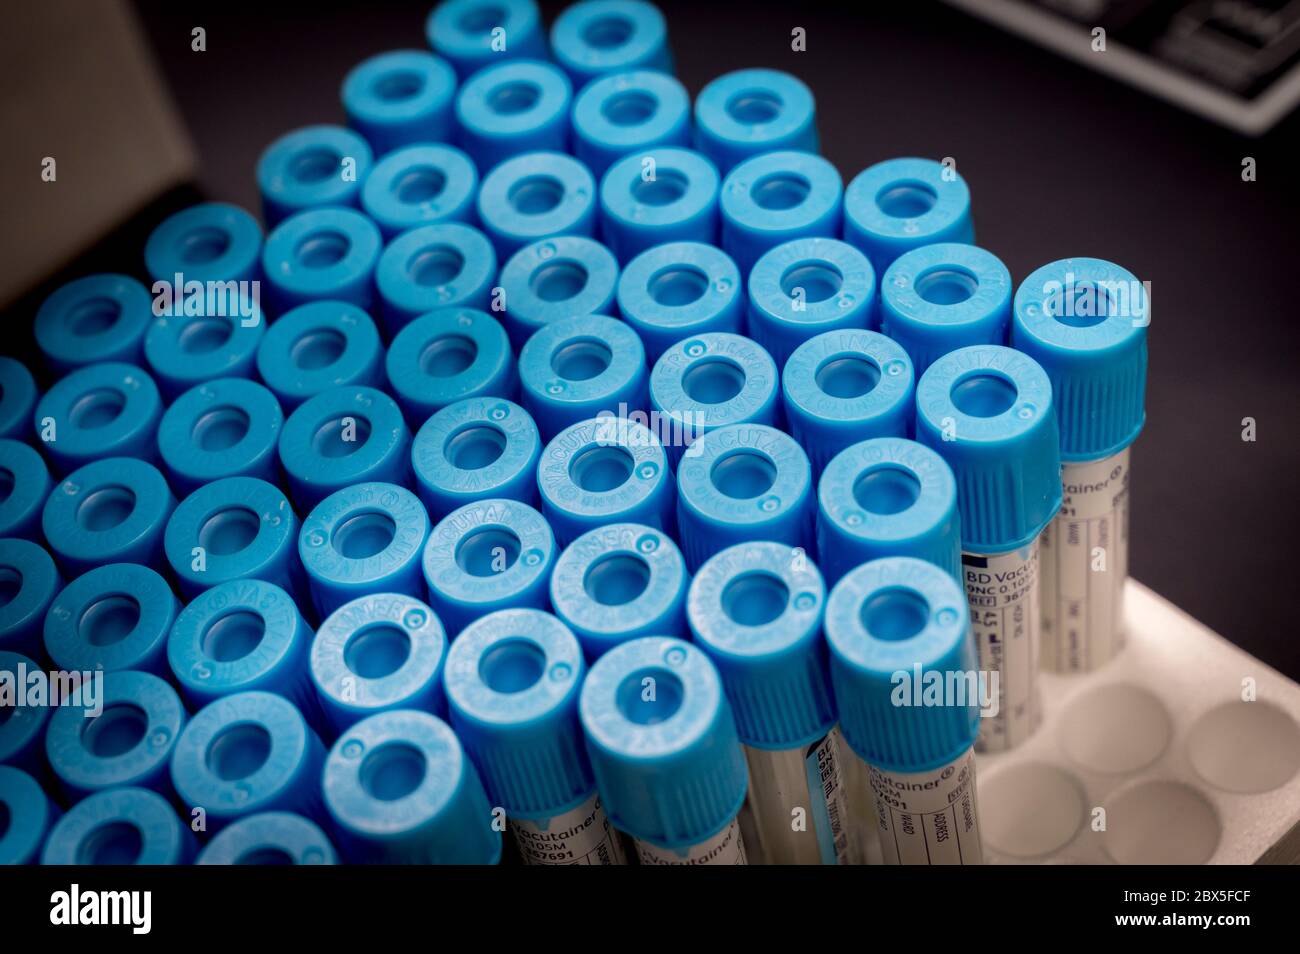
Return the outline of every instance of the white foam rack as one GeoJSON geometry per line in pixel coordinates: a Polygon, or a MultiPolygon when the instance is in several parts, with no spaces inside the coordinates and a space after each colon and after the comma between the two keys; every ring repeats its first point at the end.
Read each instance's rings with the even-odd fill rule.
{"type": "Polygon", "coordinates": [[[1300,863],[1300,685],[1236,647],[1136,581],[1129,580],[1125,596],[1127,647],[1103,668],[1086,675],[1042,674],[1044,721],[1029,742],[1009,752],[977,757],[978,800],[986,863],[1111,864],[1202,864],[1300,863]]]}

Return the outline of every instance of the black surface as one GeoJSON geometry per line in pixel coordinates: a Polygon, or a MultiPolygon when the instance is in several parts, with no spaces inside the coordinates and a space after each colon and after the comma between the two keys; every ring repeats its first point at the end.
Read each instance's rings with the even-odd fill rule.
{"type": "MultiPolygon", "coordinates": [[[[1300,117],[1293,116],[1263,140],[1242,138],[942,6],[916,0],[852,4],[711,4],[664,0],[679,76],[693,94],[720,72],[757,65],[786,69],[802,77],[816,92],[824,152],[847,179],[871,163],[896,155],[952,156],[972,189],[978,242],[1003,258],[1017,281],[1044,262],[1074,254],[1119,261],[1153,286],[1147,428],[1135,447],[1131,568],[1135,577],[1255,655],[1293,677],[1300,677],[1300,631],[1289,603],[1300,591],[1289,579],[1297,531],[1297,361],[1300,323],[1290,307],[1296,284],[1297,142],[1300,117]],[[1249,155],[1258,162],[1258,182],[1242,182],[1241,163],[1249,155]],[[791,29],[807,29],[807,52],[790,51],[791,29]],[[1257,420],[1258,441],[1242,442],[1242,418],[1257,420]]],[[[253,168],[262,147],[285,130],[314,122],[343,120],[337,90],[346,71],[364,57],[391,48],[425,46],[423,25],[430,3],[196,4],[143,0],[137,6],[203,158],[201,188],[211,196],[258,208],[253,168]],[[208,52],[191,52],[190,29],[206,28],[208,52]]],[[[131,268],[138,270],[139,242],[114,244],[131,268]]],[[[562,4],[542,4],[548,25],[562,4]]]]}

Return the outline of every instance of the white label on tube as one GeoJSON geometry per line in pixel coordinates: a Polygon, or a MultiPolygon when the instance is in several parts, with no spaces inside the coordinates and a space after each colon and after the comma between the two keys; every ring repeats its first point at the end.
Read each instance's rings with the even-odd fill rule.
{"type": "Polygon", "coordinates": [[[576,808],[551,818],[544,823],[516,818],[511,818],[511,826],[525,864],[536,865],[622,865],[627,863],[616,831],[609,822],[598,795],[594,795],[576,808]]]}
{"type": "Polygon", "coordinates": [[[1026,741],[1042,720],[1038,688],[1040,612],[1039,607],[1038,568],[1039,548],[1037,539],[1025,548],[993,556],[962,552],[962,569],[981,671],[998,674],[998,694],[996,715],[982,713],[977,747],[982,751],[1005,751],[1026,741]]]}
{"type": "Polygon", "coordinates": [[[879,828],[880,842],[886,863],[929,865],[952,864],[971,865],[984,863],[976,806],[975,763],[973,752],[969,749],[953,762],[935,770],[919,773],[897,773],[867,765],[879,828]]]}
{"type": "Polygon", "coordinates": [[[823,864],[849,863],[846,802],[840,769],[840,757],[845,745],[841,742],[838,726],[834,726],[824,739],[808,747],[805,757],[809,792],[812,797],[816,831],[823,864]]]}
{"type": "Polygon", "coordinates": [[[1041,536],[1041,580],[1043,661],[1045,668],[1061,672],[1091,671],[1111,659],[1123,646],[1122,597],[1127,571],[1130,467],[1128,448],[1098,461],[1063,464],[1062,473],[1064,492],[1061,511],[1041,536]]]}
{"type": "Polygon", "coordinates": [[[721,832],[706,840],[681,851],[654,845],[639,839],[635,841],[637,852],[641,863],[647,865],[743,865],[748,864],[738,823],[734,818],[721,832]]]}

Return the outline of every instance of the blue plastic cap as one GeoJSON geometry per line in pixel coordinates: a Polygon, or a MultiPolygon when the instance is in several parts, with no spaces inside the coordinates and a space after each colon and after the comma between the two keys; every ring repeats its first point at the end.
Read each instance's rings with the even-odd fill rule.
{"type": "Polygon", "coordinates": [[[435,7],[426,21],[425,33],[432,48],[451,63],[462,80],[487,65],[509,58],[545,58],[547,51],[539,11],[533,0],[447,0],[435,7]],[[499,28],[508,39],[504,49],[494,48],[494,32],[499,28]]]}
{"type": "Polygon", "coordinates": [[[384,361],[389,383],[411,427],[417,431],[436,411],[470,397],[491,396],[512,399],[517,396],[518,380],[516,365],[507,334],[498,320],[487,312],[466,308],[442,308],[419,317],[401,330],[394,338],[384,361]]]}
{"type": "Polygon", "coordinates": [[[882,330],[906,349],[918,377],[940,356],[959,348],[982,344],[1004,345],[1010,319],[1012,282],[1006,266],[993,253],[969,244],[941,243],[916,248],[895,259],[881,281],[882,330]]]}
{"type": "Polygon", "coordinates": [[[917,386],[917,440],[937,452],[952,468],[957,484],[963,550],[978,553],[1004,553],[1029,544],[1056,515],[1062,499],[1058,426],[1051,384],[1044,370],[1030,357],[1002,346],[974,346],[954,351],[934,362],[917,386]]]}
{"type": "Polygon", "coordinates": [[[551,603],[560,619],[574,631],[589,662],[594,662],[608,650],[627,641],[657,634],[686,638],[685,601],[689,574],[680,551],[669,535],[660,529],[636,523],[614,523],[589,530],[564,549],[555,565],[550,584],[551,603]]]}
{"type": "Polygon", "coordinates": [[[195,856],[197,845],[194,835],[165,798],[154,791],[131,786],[98,792],[77,804],[54,825],[47,838],[41,858],[42,865],[188,865],[195,856]]]}
{"type": "Polygon", "coordinates": [[[377,157],[409,144],[450,141],[453,131],[452,104],[457,85],[456,73],[448,62],[425,51],[397,50],[370,57],[353,68],[345,78],[341,88],[341,99],[350,126],[364,136],[377,157]]]}
{"type": "Polygon", "coordinates": [[[296,814],[285,812],[266,812],[240,819],[221,831],[199,854],[195,863],[201,865],[336,865],[338,861],[334,848],[321,828],[313,822],[296,814]]]}
{"type": "Polygon", "coordinates": [[[262,261],[266,284],[265,307],[272,316],[277,316],[307,302],[325,299],[346,301],[368,311],[373,303],[375,270],[383,244],[380,230],[366,215],[352,208],[326,207],[296,213],[276,226],[266,239],[262,261]]]}
{"type": "Polygon", "coordinates": [[[695,640],[717,668],[734,714],[739,738],[745,745],[770,750],[802,749],[823,737],[836,722],[821,624],[827,593],[820,573],[808,558],[774,542],[747,542],[726,549],[706,561],[691,583],[687,606],[688,621],[695,640]]]}
{"type": "Polygon", "coordinates": [[[600,75],[640,68],[672,73],[673,61],[667,38],[667,27],[663,15],[653,4],[639,0],[592,0],[570,6],[558,16],[551,28],[550,37],[554,57],[578,87],[600,75]]]}
{"type": "Polygon", "coordinates": [[[63,582],[50,554],[40,546],[25,539],[0,539],[0,577],[8,601],[0,608],[0,650],[27,655],[39,660],[43,659],[42,628],[46,614],[63,582]]]}
{"type": "MultiPolygon", "coordinates": [[[[713,162],[701,154],[688,149],[658,146],[635,151],[614,162],[604,174],[600,187],[601,235],[620,262],[625,263],[646,250],[665,243],[684,241],[714,244],[718,241],[720,176],[713,162]]],[[[619,79],[613,76],[594,85],[619,79]]]]}
{"type": "Polygon", "coordinates": [[[554,537],[546,521],[536,510],[515,500],[496,498],[471,503],[451,512],[436,525],[426,545],[423,564],[431,604],[452,638],[480,616],[503,608],[546,608],[548,583],[557,552],[554,537]]]}
{"type": "Polygon", "coordinates": [[[503,266],[500,278],[506,310],[502,320],[517,351],[522,348],[530,336],[549,323],[576,316],[607,314],[614,299],[618,280],[618,264],[612,253],[603,245],[588,237],[570,235],[542,240],[519,249],[503,266]]]}
{"type": "Polygon", "coordinates": [[[575,807],[591,795],[596,787],[583,743],[577,712],[579,690],[585,673],[582,651],[573,633],[556,617],[536,609],[515,609],[490,613],[464,629],[452,645],[447,658],[445,681],[452,726],[479,771],[492,804],[502,806],[509,816],[542,821],[575,807]]]}
{"type": "Polygon", "coordinates": [[[797,238],[839,236],[842,221],[843,187],[839,173],[829,161],[811,152],[777,151],[751,157],[733,168],[722,183],[720,195],[721,225],[721,245],[736,261],[743,274],[747,274],[768,250],[797,238]]]}
{"type": "Polygon", "coordinates": [[[30,371],[20,362],[12,358],[0,355],[0,438],[20,440],[29,440],[40,431],[33,431],[32,415],[37,401],[37,389],[30,371]]]}
{"type": "Polygon", "coordinates": [[[648,362],[653,365],[672,345],[685,338],[716,332],[736,334],[740,331],[743,315],[741,273],[729,255],[714,246],[695,242],[673,242],[646,250],[630,261],[620,275],[617,291],[618,308],[623,319],[636,330],[644,345],[648,362]]]}
{"type": "MultiPolygon", "coordinates": [[[[50,371],[62,374],[86,365],[107,361],[140,363],[144,336],[153,319],[153,299],[148,290],[134,278],[118,274],[97,274],[78,279],[63,285],[46,298],[36,313],[33,330],[37,344],[50,371]]],[[[165,279],[170,282],[174,276],[168,274],[165,279]]]]}
{"type": "Polygon", "coordinates": [[[152,565],[160,562],[165,527],[177,503],[161,473],[149,463],[130,457],[108,457],[79,468],[58,484],[49,497],[42,514],[42,530],[51,550],[67,576],[77,576],[105,563],[119,562],[152,565]]]}
{"type": "Polygon", "coordinates": [[[166,580],[151,568],[134,564],[114,563],[92,569],[64,587],[49,609],[44,625],[44,646],[57,668],[69,671],[101,671],[140,670],[170,679],[171,673],[166,656],[168,636],[181,607],[166,580]]]}
{"type": "Polygon", "coordinates": [[[417,317],[434,309],[456,306],[483,310],[490,307],[493,287],[497,279],[498,263],[491,241],[478,229],[460,222],[445,222],[412,229],[392,240],[379,258],[374,279],[382,302],[384,326],[390,338],[417,317]]]}
{"type": "Polygon", "coordinates": [[[827,331],[799,345],[785,363],[782,379],[783,408],[790,433],[808,453],[814,477],[818,478],[835,454],[864,438],[893,436],[904,437],[911,431],[915,404],[912,364],[899,344],[877,332],[862,330],[827,331]]]}
{"type": "Polygon", "coordinates": [[[961,541],[956,482],[950,467],[939,454],[914,441],[886,436],[859,442],[838,453],[824,471],[818,487],[817,549],[826,578],[832,585],[859,564],[888,556],[908,556],[932,562],[960,581],[961,541]]]}
{"type": "Polygon", "coordinates": [[[570,136],[570,108],[572,100],[572,86],[567,76],[553,64],[539,60],[510,59],[486,67],[464,82],[455,100],[455,114],[459,129],[457,142],[471,157],[485,177],[496,167],[521,154],[542,151],[559,154],[568,150],[570,136]]]}
{"type": "Polygon", "coordinates": [[[706,840],[734,820],[746,794],[748,775],[733,716],[716,669],[701,649],[681,640],[668,637],[645,637],[613,647],[592,666],[581,691],[579,711],[597,784],[612,824],[634,837],[667,847],[689,846],[706,840]]]}
{"type": "Polygon", "coordinates": [[[1011,345],[1035,359],[1050,377],[1059,420],[1062,460],[1071,462],[1106,458],[1133,443],[1144,425],[1147,363],[1146,333],[1150,320],[1150,304],[1145,286],[1124,268],[1099,259],[1077,258],[1053,262],[1030,274],[1016,291],[1011,345]]]}
{"type": "Polygon", "coordinates": [[[361,135],[341,126],[320,125],[301,128],[286,134],[268,146],[259,159],[256,172],[263,205],[263,216],[269,227],[273,227],[286,218],[304,210],[327,206],[356,206],[361,188],[373,164],[373,150],[361,135]]]}
{"type": "Polygon", "coordinates": [[[452,221],[472,223],[475,213],[474,203],[479,184],[478,173],[471,158],[459,148],[446,144],[421,143],[396,149],[377,162],[362,188],[361,199],[362,209],[376,222],[386,242],[410,228],[452,221]]]}
{"type": "Polygon", "coordinates": [[[443,714],[447,711],[441,682],[448,640],[438,617],[421,600],[395,593],[379,593],[358,598],[338,608],[322,623],[313,642],[310,655],[310,673],[332,735],[337,736],[362,719],[377,712],[406,708],[443,714]]]}
{"type": "Polygon", "coordinates": [[[120,671],[99,675],[102,691],[96,701],[99,713],[87,706],[61,705],[52,712],[45,740],[47,757],[60,786],[70,803],[100,790],[122,786],[134,786],[151,789],[167,797],[173,796],[168,770],[172,750],[187,718],[177,692],[160,677],[146,672],[120,671]]]}
{"type": "Polygon", "coordinates": [[[176,307],[154,321],[143,340],[145,357],[164,397],[170,401],[192,387],[223,377],[253,377],[257,351],[265,333],[265,317],[259,305],[260,294],[246,298],[236,297],[224,314],[213,314],[204,303],[197,313],[187,313],[176,307]]]}
{"type": "Polygon", "coordinates": [[[149,375],[134,365],[110,362],[86,366],[62,378],[42,396],[34,411],[34,432],[42,438],[44,451],[56,476],[66,474],[85,464],[112,454],[137,457],[147,461],[156,459],[156,430],[163,410],[158,389],[149,375]]]}
{"type": "Polygon", "coordinates": [[[772,247],[754,265],[747,282],[749,301],[747,328],[750,336],[764,346],[782,369],[797,347],[820,333],[846,329],[866,330],[875,324],[876,277],[870,263],[861,252],[836,238],[800,238],[772,247]]]}
{"type": "Polygon", "coordinates": [[[219,282],[256,280],[260,274],[260,256],[263,238],[262,230],[256,218],[241,207],[232,204],[212,202],[199,204],[173,214],[156,227],[147,240],[144,251],[145,268],[153,280],[175,284],[178,275],[183,276],[183,281],[219,282]]]}
{"type": "Polygon", "coordinates": [[[744,69],[718,76],[702,89],[695,101],[695,147],[711,158],[724,174],[749,157],[776,150],[798,150],[816,153],[819,148],[813,95],[809,87],[791,74],[771,69],[744,69]]]}
{"type": "Polygon", "coordinates": [[[626,522],[637,523],[668,531],[674,529],[674,481],[664,449],[655,434],[633,416],[605,416],[573,424],[547,443],[536,469],[542,509],[562,548],[589,530],[612,523],[626,522]]]}
{"type": "Polygon", "coordinates": [[[497,864],[501,853],[501,835],[492,827],[493,815],[478,774],[449,725],[432,715],[412,710],[397,710],[373,715],[356,724],[335,743],[327,758],[322,781],[325,803],[339,834],[339,847],[349,862],[412,864],[497,864]]]}
{"type": "Polygon", "coordinates": [[[677,470],[679,542],[689,567],[696,572],[709,557],[734,544],[754,540],[776,541],[792,548],[810,549],[813,541],[813,489],[808,457],[793,438],[771,426],[739,423],[710,430],[684,453],[677,470]]]}
{"type": "Polygon", "coordinates": [[[323,619],[344,604],[371,593],[396,593],[411,596],[422,595],[421,557],[431,526],[423,503],[409,490],[389,483],[367,482],[340,489],[319,503],[304,520],[298,538],[299,555],[306,572],[318,616],[323,619]]]}
{"type": "Polygon", "coordinates": [[[867,254],[878,274],[883,276],[894,260],[913,248],[938,243],[974,243],[974,232],[970,208],[970,192],[964,180],[952,166],[921,158],[896,158],[877,163],[861,172],[849,183],[844,196],[844,239],[867,254]]]}
{"type": "Polygon", "coordinates": [[[505,497],[531,504],[537,500],[536,468],[542,446],[536,425],[526,410],[507,400],[486,396],[466,399],[447,406],[430,417],[417,434],[411,452],[417,490],[432,520],[438,521],[457,508],[486,497],[505,497]]]}
{"type": "MultiPolygon", "coordinates": [[[[15,652],[0,650],[0,682],[6,683],[6,694],[14,693],[17,705],[5,707],[7,717],[0,725],[0,765],[11,765],[42,779],[45,775],[46,763],[44,755],[43,738],[52,709],[48,704],[28,705],[26,693],[19,693],[19,687],[25,687],[30,676],[41,668],[32,658],[15,652]]],[[[1,548],[9,541],[0,541],[1,548]]]]}
{"type": "Polygon", "coordinates": [[[305,671],[312,634],[292,598],[279,587],[260,580],[232,580],[204,592],[179,613],[167,643],[168,664],[186,702],[196,709],[235,693],[255,690],[275,693],[289,699],[314,724],[319,724],[315,694],[305,671]]]}
{"type": "Polygon", "coordinates": [[[257,349],[256,362],[258,374],[276,396],[285,414],[290,414],[305,401],[331,388],[342,386],[378,387],[381,383],[383,350],[374,321],[361,307],[343,301],[325,300],[302,305],[285,313],[270,326],[257,349]]]}
{"type": "Polygon", "coordinates": [[[252,691],[225,696],[204,707],[189,721],[175,747],[171,767],[172,781],[188,817],[188,809],[201,806],[207,812],[208,830],[215,833],[239,817],[272,810],[297,812],[318,821],[323,820],[320,781],[325,750],[296,707],[285,697],[266,692],[252,691]]]}
{"type": "Polygon", "coordinates": [[[853,751],[869,764],[893,772],[924,772],[950,763],[973,745],[978,731],[980,704],[976,693],[978,666],[964,588],[949,574],[927,562],[907,557],[890,557],[860,566],[834,586],[826,608],[825,633],[830,650],[830,670],[844,737],[853,751]],[[927,680],[936,678],[959,684],[972,691],[943,698],[940,705],[915,704],[927,680]]]}
{"type": "Polygon", "coordinates": [[[0,836],[0,866],[35,864],[38,859],[47,831],[59,816],[59,810],[46,796],[41,787],[28,773],[12,766],[0,765],[0,812],[7,820],[7,824],[0,836]]]}
{"type": "Polygon", "coordinates": [[[192,492],[207,482],[233,476],[248,476],[272,482],[278,479],[278,441],[285,417],[274,394],[263,385],[241,378],[222,378],[190,389],[173,402],[161,419],[158,434],[159,451],[171,485],[182,495],[192,492]]]}
{"type": "Polygon", "coordinates": [[[0,537],[19,537],[37,542],[42,541],[41,515],[52,486],[52,481],[44,460],[30,445],[8,438],[0,438],[0,479],[9,490],[7,497],[0,503],[0,537]]]}
{"type": "Polygon", "coordinates": [[[662,154],[660,147],[690,145],[690,97],[684,86],[669,74],[652,70],[630,70],[607,74],[587,84],[575,99],[572,113],[574,154],[599,178],[622,157],[634,152],[662,154]]]}
{"type": "Polygon", "coordinates": [[[596,183],[589,170],[578,160],[557,152],[532,152],[506,160],[485,176],[479,194],[477,208],[484,229],[492,240],[501,261],[506,262],[521,248],[544,239],[566,236],[592,237],[596,232],[596,183]]]}

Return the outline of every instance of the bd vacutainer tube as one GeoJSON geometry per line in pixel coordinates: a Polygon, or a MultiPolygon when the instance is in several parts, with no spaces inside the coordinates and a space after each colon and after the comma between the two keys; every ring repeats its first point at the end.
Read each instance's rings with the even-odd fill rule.
{"type": "Polygon", "coordinates": [[[974,751],[981,711],[981,685],[964,592],[954,578],[931,563],[909,557],[889,557],[863,564],[836,583],[826,606],[825,633],[830,652],[830,672],[845,742],[868,776],[884,860],[891,864],[982,864],[983,858],[977,806],[974,751]]]}
{"type": "Polygon", "coordinates": [[[534,865],[625,865],[622,844],[603,807],[584,746],[578,716],[578,697],[585,670],[581,646],[572,632],[553,615],[534,609],[509,609],[487,614],[461,632],[449,650],[444,677],[452,725],[473,762],[478,766],[490,802],[504,809],[524,863],[534,865]]]}
{"type": "Polygon", "coordinates": [[[694,577],[687,599],[688,621],[697,644],[715,664],[732,709],[750,773],[749,807],[755,835],[744,832],[755,861],[771,864],[834,864],[850,862],[847,802],[840,766],[842,750],[821,628],[826,590],[820,573],[802,552],[780,543],[756,541],[731,546],[709,559],[694,577]]]}
{"type": "Polygon", "coordinates": [[[1146,333],[1150,318],[1147,290],[1129,271],[1099,259],[1079,258],[1052,262],[1029,275],[1015,294],[1011,344],[1037,360],[1049,375],[1058,409],[1061,447],[1063,496],[1061,511],[1043,532],[1040,549],[1041,609],[1044,668],[1062,672],[1090,671],[1106,663],[1123,645],[1123,594],[1128,565],[1129,448],[1143,427],[1147,356],[1146,333]]]}
{"type": "Polygon", "coordinates": [[[961,572],[967,593],[972,627],[982,670],[998,674],[996,714],[980,720],[980,751],[1003,751],[1021,744],[1036,730],[1042,716],[1038,687],[1040,623],[1038,573],[1039,535],[1061,507],[1059,436],[1051,384],[1045,371],[1032,358],[1006,347],[978,345],[959,349],[936,360],[922,377],[917,389],[917,439],[946,459],[956,479],[962,543],[961,572]]]}
{"type": "Polygon", "coordinates": [[[614,826],[632,836],[641,865],[736,865],[749,863],[737,816],[746,796],[747,772],[733,717],[716,668],[699,648],[676,638],[653,636],[628,641],[609,650],[591,667],[580,693],[579,713],[598,789],[614,826]]]}

